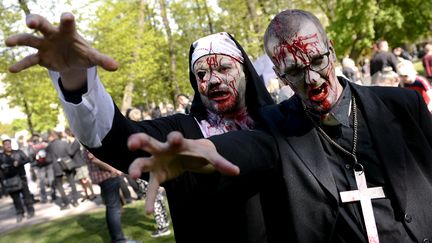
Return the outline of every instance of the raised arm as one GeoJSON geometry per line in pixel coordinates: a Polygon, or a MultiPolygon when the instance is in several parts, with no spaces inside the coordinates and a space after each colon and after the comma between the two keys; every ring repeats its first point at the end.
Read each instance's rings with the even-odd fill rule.
{"type": "Polygon", "coordinates": [[[40,65],[48,69],[54,86],[58,92],[67,118],[72,130],[81,143],[90,148],[100,147],[103,139],[110,130],[114,114],[114,105],[110,96],[104,88],[97,75],[96,66],[100,66],[106,70],[113,71],[118,67],[116,61],[92,48],[77,31],[74,16],[68,12],[61,15],[60,26],[54,26],[46,19],[39,15],[31,14],[27,16],[26,23],[29,28],[36,30],[42,34],[41,36],[25,33],[18,34],[11,36],[5,40],[6,46],[25,46],[37,49],[37,53],[28,56],[9,67],[10,72],[16,73],[36,65],[40,65]]]}
{"type": "Polygon", "coordinates": [[[53,26],[48,20],[41,16],[36,14],[29,14],[26,19],[26,25],[30,28],[36,30],[42,34],[41,36],[25,33],[18,34],[11,36],[5,40],[5,44],[10,47],[15,46],[26,46],[34,48],[39,51],[35,54],[30,55],[13,65],[9,68],[9,72],[16,73],[36,65],[40,65],[50,70],[59,72],[62,78],[62,82],[64,89],[70,91],[82,88],[86,81],[86,69],[95,66],[100,66],[106,70],[113,71],[117,69],[118,65],[115,60],[99,52],[88,44],[83,37],[78,34],[74,17],[71,13],[62,13],[59,26],[53,26]]]}

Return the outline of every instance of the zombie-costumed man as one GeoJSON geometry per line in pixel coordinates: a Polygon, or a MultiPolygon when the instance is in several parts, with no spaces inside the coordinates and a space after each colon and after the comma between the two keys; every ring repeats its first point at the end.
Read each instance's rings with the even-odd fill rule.
{"type": "MultiPolygon", "coordinates": [[[[127,171],[129,165],[135,158],[149,155],[140,151],[131,152],[127,146],[128,136],[138,132],[145,132],[159,140],[164,141],[170,131],[180,131],[187,138],[203,138],[235,130],[247,130],[252,129],[260,107],[268,104],[272,104],[272,100],[255,71],[248,57],[239,44],[228,33],[219,33],[205,37],[194,42],[190,50],[190,82],[195,91],[190,115],[179,114],[150,121],[134,122],[127,119],[121,114],[104,88],[96,72],[96,64],[107,70],[115,70],[118,64],[112,59],[91,48],[75,30],[75,22],[71,14],[62,14],[59,28],[55,27],[40,15],[28,15],[26,24],[31,28],[39,31],[45,36],[37,37],[26,34],[15,35],[5,40],[8,46],[25,45],[37,48],[39,52],[13,65],[9,70],[16,72],[37,64],[48,68],[54,85],[57,89],[72,130],[81,143],[100,159],[123,171],[127,171]]],[[[264,225],[259,203],[259,197],[246,190],[239,191],[230,186],[233,180],[199,164],[188,167],[182,164],[177,164],[177,171],[167,177],[161,178],[149,177],[150,186],[146,201],[153,202],[158,187],[151,187],[153,181],[158,181],[180,175],[179,177],[164,184],[166,190],[176,238],[176,242],[266,242],[264,225]],[[187,168],[204,172],[211,171],[207,174],[199,174],[191,172],[182,173],[187,168]]],[[[215,167],[228,174],[238,174],[237,170],[231,165],[215,163],[215,167]]],[[[245,177],[253,179],[254,183],[260,184],[260,179],[245,171],[245,177]]],[[[153,204],[146,205],[148,211],[152,211],[153,204]]],[[[187,164],[194,164],[191,159],[187,164]]],[[[151,153],[151,147],[146,150],[151,153]]],[[[143,159],[137,159],[138,164],[143,159]]]]}
{"type": "MultiPolygon", "coordinates": [[[[432,123],[431,116],[420,94],[406,89],[387,87],[365,87],[356,85],[335,74],[336,56],[334,48],[318,19],[310,13],[302,10],[287,10],[280,13],[271,21],[264,38],[266,51],[275,66],[275,71],[281,79],[295,91],[295,96],[280,104],[265,107],[261,115],[269,132],[251,131],[234,132],[199,140],[182,139],[179,133],[171,133],[168,143],[158,144],[144,135],[140,141],[148,147],[157,147],[151,152],[159,162],[179,159],[175,154],[193,154],[194,158],[201,157],[213,162],[223,160],[220,155],[239,166],[240,171],[250,171],[263,170],[257,163],[265,161],[275,161],[274,170],[261,188],[262,204],[269,242],[430,242],[432,238],[432,123]]],[[[165,173],[156,167],[143,169],[159,176],[165,173]]],[[[246,185],[245,189],[254,185],[246,185]]]]}

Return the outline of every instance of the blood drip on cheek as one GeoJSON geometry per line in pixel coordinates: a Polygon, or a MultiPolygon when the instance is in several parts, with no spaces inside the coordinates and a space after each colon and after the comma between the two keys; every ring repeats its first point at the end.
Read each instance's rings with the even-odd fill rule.
{"type": "Polygon", "coordinates": [[[199,85],[199,92],[201,93],[205,93],[206,87],[207,87],[207,83],[205,80],[203,83],[202,81],[199,85]]]}
{"type": "Polygon", "coordinates": [[[229,82],[229,86],[232,90],[234,94],[234,96],[238,96],[239,92],[238,94],[237,88],[236,90],[234,83],[235,85],[236,80],[234,79],[230,81],[229,82]]]}

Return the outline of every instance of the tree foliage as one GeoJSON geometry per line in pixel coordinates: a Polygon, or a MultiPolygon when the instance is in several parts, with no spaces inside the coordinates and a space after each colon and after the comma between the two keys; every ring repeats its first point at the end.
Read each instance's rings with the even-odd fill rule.
{"type": "MultiPolygon", "coordinates": [[[[59,112],[57,109],[51,109],[52,104],[58,106],[59,102],[56,94],[52,87],[51,82],[48,77],[46,70],[40,67],[32,68],[18,74],[12,74],[6,71],[10,64],[20,59],[32,50],[26,49],[7,49],[3,47],[0,49],[2,53],[2,58],[0,58],[0,69],[3,77],[2,81],[5,85],[5,89],[1,96],[3,98],[8,98],[10,107],[18,107],[21,111],[27,115],[27,129],[31,132],[39,132],[54,127],[57,123],[57,116],[59,112]]],[[[18,6],[14,6],[6,7],[0,3],[0,28],[2,36],[8,36],[18,31],[19,27],[23,25],[22,17],[18,6]]]]}

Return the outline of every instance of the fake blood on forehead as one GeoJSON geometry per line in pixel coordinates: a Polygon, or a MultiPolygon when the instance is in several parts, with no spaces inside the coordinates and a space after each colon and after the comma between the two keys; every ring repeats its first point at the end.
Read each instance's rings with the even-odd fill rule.
{"type": "Polygon", "coordinates": [[[210,68],[214,68],[218,66],[219,65],[218,62],[216,54],[211,56],[208,56],[206,59],[207,64],[210,68]]]}
{"type": "Polygon", "coordinates": [[[273,59],[277,62],[278,66],[286,59],[288,53],[292,55],[294,59],[294,63],[302,62],[306,67],[310,62],[309,56],[312,54],[321,54],[317,46],[319,42],[318,35],[317,33],[309,35],[301,36],[297,36],[289,43],[285,40],[278,45],[274,47],[273,53],[274,53],[273,59]]]}

